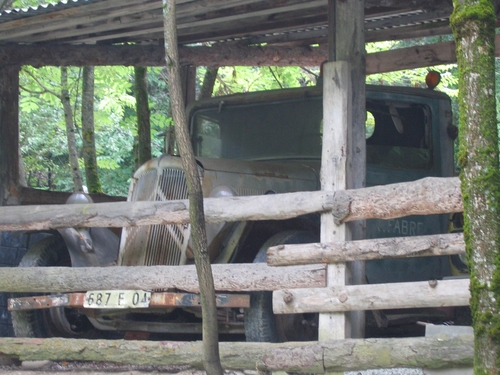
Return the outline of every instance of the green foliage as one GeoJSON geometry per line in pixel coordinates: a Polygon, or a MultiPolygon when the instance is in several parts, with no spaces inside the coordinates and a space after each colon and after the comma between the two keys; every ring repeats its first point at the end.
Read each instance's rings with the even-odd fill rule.
{"type": "MultiPolygon", "coordinates": [[[[214,96],[226,95],[235,93],[267,90],[274,89],[298,87],[313,85],[316,83],[317,76],[319,73],[319,68],[312,68],[309,70],[298,67],[245,67],[240,66],[236,67],[220,67],[214,90],[214,96]]],[[[205,72],[205,68],[199,68],[197,74],[198,85],[201,85],[205,72]]]]}
{"type": "Polygon", "coordinates": [[[17,0],[13,2],[12,8],[20,8],[35,7],[41,5],[50,4],[54,4],[59,2],[59,0],[48,0],[50,1],[42,0],[17,0]]]}
{"type": "MultiPolygon", "coordinates": [[[[45,189],[70,190],[70,178],[64,121],[61,103],[58,97],[60,90],[60,69],[56,67],[37,68],[24,66],[20,75],[21,90],[20,104],[21,116],[21,148],[26,171],[30,185],[45,189]]],[[[127,195],[128,182],[133,172],[133,146],[137,123],[135,108],[133,67],[95,67],[95,117],[97,159],[104,192],[108,194],[127,195]]],[[[319,74],[319,68],[283,67],[221,67],[214,88],[214,96],[236,93],[314,85],[319,74]]],[[[153,67],[148,69],[148,87],[151,121],[152,154],[157,157],[164,151],[164,133],[172,124],[172,120],[165,68],[153,67]]],[[[367,83],[390,85],[399,85],[423,87],[428,68],[372,75],[367,77],[367,83]]],[[[79,133],[80,122],[81,68],[69,68],[69,78],[71,102],[74,110],[74,120],[79,133]]],[[[368,53],[448,40],[450,38],[437,37],[410,41],[369,43],[366,47],[368,53]]],[[[437,90],[443,90],[455,99],[457,93],[457,72],[455,64],[431,68],[441,73],[442,81],[437,90]]],[[[197,71],[197,84],[199,89],[206,69],[201,67],[197,71]]],[[[39,1],[16,1],[15,6],[36,5],[39,1]]]]}
{"type": "MultiPolygon", "coordinates": [[[[56,67],[45,67],[37,69],[25,65],[20,74],[21,95],[20,100],[20,144],[29,186],[44,189],[70,191],[72,186],[68,162],[68,155],[63,113],[60,98],[60,70],[56,67]]],[[[133,163],[132,151],[134,123],[132,113],[135,100],[131,93],[131,69],[123,67],[100,67],[95,69],[96,73],[95,86],[95,122],[99,172],[104,181],[103,188],[105,193],[113,195],[126,195],[128,191],[128,181],[132,175],[133,163]]],[[[81,146],[80,122],[81,68],[69,68],[70,97],[74,112],[74,119],[78,132],[77,136],[81,146]]]]}
{"type": "MultiPolygon", "coordinates": [[[[421,68],[409,70],[404,70],[386,73],[374,74],[367,76],[366,82],[370,84],[377,84],[395,86],[408,86],[425,88],[425,77],[430,70],[438,71],[441,75],[441,84],[435,89],[446,92],[450,97],[455,98],[458,94],[458,78],[456,64],[434,66],[431,68],[421,68]]],[[[408,47],[422,44],[423,40],[413,40],[411,41],[391,41],[372,43],[368,43],[366,46],[367,53],[371,53],[408,47]]],[[[424,40],[427,44],[431,42],[435,43],[439,41],[427,40],[430,38],[425,38],[424,40]]]]}

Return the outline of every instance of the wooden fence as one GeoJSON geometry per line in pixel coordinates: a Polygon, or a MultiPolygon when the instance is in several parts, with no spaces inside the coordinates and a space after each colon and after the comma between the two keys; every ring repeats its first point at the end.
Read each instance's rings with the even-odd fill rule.
{"type": "MultiPolygon", "coordinates": [[[[213,265],[215,287],[218,292],[273,291],[274,311],[279,313],[316,312],[323,313],[396,308],[469,305],[468,279],[446,280],[398,284],[350,285],[327,286],[327,263],[398,257],[432,256],[465,253],[462,234],[443,234],[429,236],[362,240],[358,241],[276,246],[268,250],[268,264],[236,265],[213,265]]],[[[298,372],[326,372],[401,367],[420,367],[435,368],[471,366],[473,355],[473,336],[452,337],[434,338],[376,339],[351,339],[316,342],[271,344],[253,343],[221,343],[221,361],[225,369],[284,370],[298,372]]],[[[305,192],[252,197],[211,198],[204,200],[207,222],[274,219],[279,220],[317,212],[332,212],[337,223],[368,218],[388,219],[418,214],[440,214],[463,211],[459,178],[426,178],[418,181],[336,192],[305,192]]],[[[149,267],[65,268],[2,268],[0,275],[0,290],[7,292],[71,292],[100,289],[136,289],[175,288],[190,292],[198,292],[198,282],[194,266],[157,266],[149,267]]],[[[92,360],[136,364],[187,365],[202,368],[201,342],[163,342],[48,339],[0,338],[0,354],[27,360],[92,360]]],[[[167,202],[130,202],[72,205],[0,207],[0,230],[39,230],[69,227],[148,225],[162,223],[185,223],[189,221],[187,200],[167,202]]]]}

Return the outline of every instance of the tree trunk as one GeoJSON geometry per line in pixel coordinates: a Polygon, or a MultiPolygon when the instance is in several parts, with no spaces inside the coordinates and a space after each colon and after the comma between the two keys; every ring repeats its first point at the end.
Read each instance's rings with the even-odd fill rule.
{"type": "Polygon", "coordinates": [[[0,69],[0,206],[8,204],[19,204],[19,178],[20,174],[19,153],[18,149],[19,145],[19,77],[20,66],[1,66],[0,69]]]}
{"type": "Polygon", "coordinates": [[[220,67],[207,67],[205,73],[204,78],[198,99],[203,99],[212,97],[214,85],[216,80],[219,68],[220,67]]]}
{"type": "Polygon", "coordinates": [[[138,139],[136,163],[136,169],[147,161],[151,159],[151,137],[150,112],[148,102],[148,94],[147,90],[148,86],[147,77],[147,67],[134,67],[135,79],[136,112],[137,114],[137,126],[138,139]]]}
{"type": "Polygon", "coordinates": [[[475,339],[475,349],[474,368],[475,374],[498,374],[500,370],[500,316],[499,312],[500,300],[500,190],[500,176],[498,156],[498,131],[496,122],[495,81],[495,10],[493,2],[489,0],[454,0],[454,11],[451,18],[451,25],[455,37],[459,77],[460,140],[459,163],[461,167],[461,183],[465,217],[464,236],[470,272],[471,306],[475,339]]]}
{"type": "Polygon", "coordinates": [[[78,152],[76,142],[76,131],[73,119],[73,113],[71,105],[68,84],[68,67],[61,67],[61,94],[60,98],[62,102],[63,106],[66,127],[70,168],[74,186],[74,191],[83,191],[82,177],[78,162],[78,152]]]}
{"type": "Polygon", "coordinates": [[[88,188],[88,193],[102,193],[102,188],[98,173],[98,169],[96,153],[94,118],[94,67],[84,67],[82,79],[83,83],[82,94],[82,127],[83,149],[83,155],[85,166],[86,183],[88,188]]]}
{"type": "Polygon", "coordinates": [[[181,74],[178,55],[175,7],[175,0],[163,0],[165,44],[166,63],[171,102],[172,113],[175,126],[175,132],[184,171],[188,188],[194,257],[199,280],[202,305],[203,333],[203,361],[205,370],[208,375],[221,375],[223,371],[219,358],[218,329],[214,284],[209,258],[204,216],[203,197],[199,171],[194,155],[188,131],[188,126],[182,92],[181,74]]]}
{"type": "Polygon", "coordinates": [[[22,154],[20,146],[18,149],[19,159],[19,185],[21,186],[26,187],[28,186],[24,164],[22,157],[22,154]]]}

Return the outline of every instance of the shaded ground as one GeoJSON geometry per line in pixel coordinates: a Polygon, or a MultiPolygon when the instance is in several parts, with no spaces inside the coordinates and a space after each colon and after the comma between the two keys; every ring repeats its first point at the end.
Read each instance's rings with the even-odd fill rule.
{"type": "MultiPolygon", "coordinates": [[[[181,375],[205,375],[204,371],[193,369],[186,366],[139,366],[125,365],[97,362],[74,362],[30,361],[9,365],[0,366],[0,373],[6,373],[10,375],[30,375],[53,374],[75,373],[79,375],[84,375],[88,374],[97,375],[108,375],[111,373],[117,375],[138,375],[150,373],[159,373],[181,375]]],[[[385,370],[376,370],[356,371],[346,372],[345,375],[425,375],[424,371],[420,369],[389,369],[385,370]]],[[[260,373],[254,370],[246,371],[226,371],[224,375],[272,375],[260,373]]],[[[287,372],[274,372],[273,375],[287,375],[287,372]]]]}

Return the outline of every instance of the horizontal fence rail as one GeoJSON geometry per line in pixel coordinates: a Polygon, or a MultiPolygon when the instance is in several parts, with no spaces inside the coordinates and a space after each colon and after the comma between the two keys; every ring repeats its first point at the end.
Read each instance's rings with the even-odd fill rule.
{"type": "MultiPolygon", "coordinates": [[[[194,265],[184,266],[101,267],[83,267],[79,268],[61,267],[16,268],[2,268],[0,274],[0,291],[11,292],[74,292],[92,290],[140,289],[144,290],[167,289],[171,288],[193,293],[199,293],[198,279],[194,265]]],[[[261,291],[269,291],[286,288],[326,287],[326,265],[316,265],[276,268],[269,267],[265,264],[212,264],[215,290],[220,291],[236,292],[261,291]]]]}
{"type": "Polygon", "coordinates": [[[294,245],[281,245],[270,247],[267,254],[267,263],[272,266],[284,266],[305,264],[328,263],[343,262],[359,260],[370,260],[383,259],[449,255],[465,253],[465,244],[462,233],[419,236],[386,238],[336,242],[330,243],[317,243],[294,245]]]}
{"type": "MultiPolygon", "coordinates": [[[[473,359],[473,335],[450,337],[442,335],[432,338],[371,339],[366,340],[356,339],[336,340],[321,342],[292,342],[276,344],[266,343],[220,342],[221,365],[226,369],[269,371],[282,370],[290,372],[316,373],[404,367],[438,369],[442,368],[471,366],[473,359]]],[[[0,353],[18,357],[23,360],[43,360],[107,361],[138,365],[181,365],[202,368],[202,342],[164,342],[109,340],[41,339],[18,339],[0,338],[0,353]]]]}
{"type": "MultiPolygon", "coordinates": [[[[440,280],[412,283],[327,286],[327,264],[358,260],[461,254],[465,252],[463,234],[454,234],[376,239],[328,243],[274,246],[268,250],[268,264],[212,264],[216,291],[225,292],[273,291],[273,308],[276,313],[312,312],[317,313],[399,308],[455,306],[469,305],[468,279],[440,280]]],[[[412,367],[441,368],[472,366],[473,336],[464,337],[353,340],[349,339],[307,343],[220,343],[222,364],[225,369],[255,369],[265,371],[282,370],[296,372],[333,372],[379,368],[412,367]]],[[[205,199],[206,222],[215,223],[245,220],[281,220],[311,213],[332,212],[337,223],[374,218],[389,219],[413,215],[440,214],[459,212],[463,209],[459,178],[428,178],[418,181],[335,192],[304,192],[258,196],[205,199]]],[[[193,293],[200,292],[194,266],[113,267],[73,268],[66,267],[2,268],[0,275],[0,292],[50,292],[65,293],[91,290],[164,289],[170,288],[193,293]]],[[[0,207],[0,230],[42,230],[69,227],[119,227],[141,225],[188,223],[189,217],[187,200],[166,202],[131,202],[78,205],[63,205],[0,207]]],[[[106,361],[135,364],[162,365],[183,364],[202,369],[202,342],[163,342],[56,339],[20,339],[0,338],[0,353],[22,359],[83,360],[106,361]]]]}
{"type": "MultiPolygon", "coordinates": [[[[246,220],[281,220],[311,213],[332,211],[337,222],[344,222],[376,218],[387,219],[412,215],[442,214],[463,211],[462,199],[459,179],[455,177],[449,178],[428,177],[417,181],[378,186],[360,189],[331,192],[316,191],[244,197],[208,198],[204,200],[205,218],[208,223],[216,223],[246,220]]],[[[56,229],[70,227],[125,227],[143,225],[168,224],[182,224],[189,223],[188,200],[178,200],[167,202],[153,202],[147,201],[65,205],[63,210],[60,205],[18,206],[0,207],[0,231],[56,229]]]]}
{"type": "Polygon", "coordinates": [[[273,311],[278,314],[285,314],[319,312],[337,312],[361,310],[372,310],[410,308],[443,307],[450,306],[468,306],[470,297],[469,286],[469,278],[453,280],[433,280],[422,282],[352,285],[323,288],[286,290],[281,290],[273,292],[273,311]]]}

